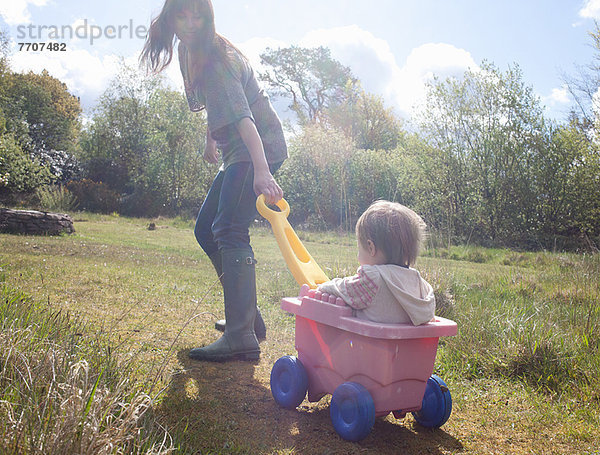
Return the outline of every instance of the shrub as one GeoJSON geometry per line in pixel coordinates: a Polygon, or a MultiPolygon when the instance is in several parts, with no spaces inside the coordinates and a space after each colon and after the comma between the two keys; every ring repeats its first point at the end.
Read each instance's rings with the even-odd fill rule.
{"type": "Polygon", "coordinates": [[[165,209],[162,196],[155,192],[142,188],[137,188],[134,192],[123,197],[121,205],[121,213],[128,216],[137,217],[155,217],[160,215],[161,211],[165,209]]]}
{"type": "Polygon", "coordinates": [[[68,183],[67,187],[70,192],[75,195],[81,210],[87,210],[93,212],[106,213],[119,212],[119,195],[102,182],[96,182],[88,179],[84,179],[79,181],[72,181],[68,183]]]}
{"type": "Polygon", "coordinates": [[[40,209],[49,211],[60,212],[67,212],[74,211],[78,205],[78,201],[75,195],[62,185],[57,186],[49,186],[38,188],[36,191],[36,196],[39,201],[39,205],[40,209]]]}

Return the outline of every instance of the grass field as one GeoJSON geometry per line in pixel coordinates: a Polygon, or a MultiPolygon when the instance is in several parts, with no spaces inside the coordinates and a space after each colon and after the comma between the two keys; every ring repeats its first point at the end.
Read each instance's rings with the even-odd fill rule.
{"type": "MultiPolygon", "coordinates": [[[[600,454],[600,256],[551,253],[526,253],[470,247],[429,248],[419,260],[418,267],[435,288],[439,314],[457,321],[460,334],[441,341],[435,370],[449,385],[455,406],[448,422],[439,430],[422,429],[409,415],[404,420],[378,419],[370,435],[360,443],[345,442],[336,435],[329,420],[327,397],[317,403],[304,402],[296,412],[279,409],[269,391],[270,368],[281,355],[294,354],[294,320],[278,308],[281,296],[296,295],[299,289],[286,267],[268,226],[255,226],[252,234],[257,263],[258,300],[268,331],[260,362],[211,364],[189,361],[188,349],[215,341],[214,319],[223,317],[222,292],[210,263],[195,242],[190,224],[183,220],[144,220],[76,213],[75,235],[54,237],[32,237],[0,234],[0,285],[5,286],[5,307],[33,301],[32,315],[18,317],[4,308],[3,343],[7,346],[1,359],[5,367],[0,382],[0,413],[33,428],[56,428],[25,421],[26,391],[14,391],[17,380],[25,380],[23,389],[31,389],[31,373],[49,351],[45,343],[18,376],[7,378],[7,365],[20,345],[34,353],[32,341],[11,342],[34,325],[54,337],[51,345],[68,344],[64,351],[77,358],[79,369],[65,368],[65,384],[78,380],[82,413],[74,425],[80,429],[80,444],[88,444],[82,436],[103,383],[109,403],[125,403],[121,408],[133,415],[144,413],[143,426],[147,439],[123,445],[139,451],[189,453],[309,454],[568,454],[600,454]],[[47,318],[73,320],[69,330],[47,328],[47,318]],[[158,229],[148,230],[149,222],[155,222],[158,229]]],[[[357,267],[355,241],[347,234],[298,232],[307,249],[331,277],[353,273],[357,267]]],[[[9,433],[17,427],[3,424],[2,447],[27,447],[26,439],[52,441],[42,430],[22,430],[23,440],[15,442],[9,433]]],[[[112,432],[107,429],[115,423],[100,419],[98,427],[106,433],[105,445],[113,434],[139,433],[127,423],[112,432]]],[[[31,419],[65,421],[58,408],[49,414],[35,414],[31,419]]],[[[110,414],[106,410],[99,401],[98,416],[110,414]]],[[[51,395],[45,389],[37,395],[51,395]]]]}

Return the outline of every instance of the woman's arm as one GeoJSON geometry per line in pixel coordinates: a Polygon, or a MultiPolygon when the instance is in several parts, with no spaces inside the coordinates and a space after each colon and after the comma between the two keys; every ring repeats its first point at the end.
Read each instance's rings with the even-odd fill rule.
{"type": "Polygon", "coordinates": [[[262,141],[254,123],[249,117],[245,117],[236,124],[239,133],[250,154],[254,170],[254,190],[257,195],[264,194],[266,204],[274,204],[283,197],[283,192],[271,174],[265,155],[262,141]]]}
{"type": "Polygon", "coordinates": [[[206,144],[203,157],[206,162],[213,164],[218,164],[219,159],[216,142],[212,137],[207,127],[206,136],[206,144]]]}

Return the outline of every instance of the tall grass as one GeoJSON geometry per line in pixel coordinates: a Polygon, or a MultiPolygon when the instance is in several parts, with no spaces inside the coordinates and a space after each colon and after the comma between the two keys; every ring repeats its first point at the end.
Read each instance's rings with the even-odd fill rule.
{"type": "Polygon", "coordinates": [[[598,279],[600,275],[600,257],[596,255],[560,255],[545,253],[524,255],[507,251],[503,253],[486,251],[481,254],[467,254],[463,258],[486,256],[484,262],[493,261],[496,266],[481,268],[477,274],[468,273],[466,281],[456,269],[451,278],[440,284],[439,280],[433,279],[436,295],[451,295],[453,305],[445,305],[439,313],[458,321],[460,336],[448,340],[441,364],[444,369],[473,378],[500,377],[524,381],[537,390],[557,396],[568,395],[574,399],[586,397],[598,400],[600,396],[597,391],[600,384],[600,289],[598,279]]]}
{"type": "Polygon", "coordinates": [[[171,443],[167,433],[153,426],[150,419],[152,399],[132,377],[132,364],[123,361],[112,351],[107,340],[88,334],[85,326],[65,313],[37,303],[21,293],[9,288],[0,277],[0,363],[0,452],[19,454],[50,454],[167,453],[171,451],[171,443]]]}

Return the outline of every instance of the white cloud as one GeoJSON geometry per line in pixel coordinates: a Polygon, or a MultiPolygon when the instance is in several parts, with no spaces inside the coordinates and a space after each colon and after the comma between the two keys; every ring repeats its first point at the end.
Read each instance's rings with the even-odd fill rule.
{"type": "MultiPolygon", "coordinates": [[[[95,106],[98,99],[108,87],[109,83],[116,77],[120,70],[123,62],[129,66],[138,68],[139,53],[125,57],[112,53],[107,53],[100,55],[95,51],[81,48],[85,43],[80,43],[74,39],[67,41],[67,50],[63,52],[19,52],[15,48],[11,58],[11,68],[18,72],[25,72],[30,71],[39,72],[45,69],[53,76],[65,83],[72,94],[80,97],[82,106],[87,113],[95,106]]],[[[287,46],[283,42],[267,39],[256,38],[240,44],[240,48],[251,61],[255,68],[258,68],[260,60],[259,55],[267,47],[287,46]]],[[[167,84],[175,90],[183,91],[183,82],[175,54],[173,61],[165,70],[163,75],[167,84]]],[[[83,20],[76,20],[71,27],[84,26],[83,20]]]]}
{"type": "Polygon", "coordinates": [[[571,102],[571,98],[570,97],[568,88],[565,86],[558,88],[553,88],[550,95],[544,99],[551,105],[563,104],[567,104],[571,102]]]}
{"type": "Polygon", "coordinates": [[[469,52],[446,43],[426,43],[412,50],[400,72],[395,82],[397,90],[397,101],[403,111],[410,113],[419,110],[419,106],[424,102],[426,94],[426,85],[437,77],[443,79],[450,77],[462,77],[467,70],[477,71],[479,68],[469,52]]]}
{"type": "MultiPolygon", "coordinates": [[[[426,83],[434,77],[460,76],[469,68],[476,70],[477,66],[469,52],[444,43],[428,43],[413,49],[404,62],[397,62],[387,42],[356,26],[334,28],[309,32],[298,44],[305,47],[324,45],[331,49],[333,58],[350,67],[353,73],[360,79],[365,90],[383,97],[386,105],[394,107],[397,114],[410,118],[416,109],[424,100],[426,83]]],[[[121,65],[121,57],[109,52],[103,55],[98,53],[99,48],[87,50],[79,47],[75,40],[68,43],[66,52],[39,53],[29,52],[13,52],[12,68],[17,71],[40,71],[45,68],[51,74],[67,84],[71,92],[81,98],[82,105],[86,111],[93,107],[112,79],[117,75],[121,65]]],[[[236,43],[253,64],[255,70],[260,71],[260,54],[268,47],[275,48],[286,47],[291,44],[270,38],[254,38],[242,43],[236,43]]],[[[175,90],[184,90],[178,64],[175,58],[165,72],[165,78],[175,90]]],[[[137,66],[138,53],[124,59],[130,66],[137,66]]],[[[278,110],[282,114],[286,107],[279,103],[278,110]]]]}
{"type": "MultiPolygon", "coordinates": [[[[39,72],[44,69],[51,75],[65,83],[71,93],[81,98],[82,107],[87,111],[94,106],[98,98],[106,89],[109,83],[118,73],[121,66],[122,58],[113,54],[108,54],[101,57],[94,55],[85,49],[68,48],[63,52],[14,52],[11,61],[11,68],[18,72],[26,72],[30,71],[39,72]]],[[[137,57],[125,58],[125,62],[131,65],[137,65],[137,57]]]]}
{"type": "Polygon", "coordinates": [[[39,7],[46,5],[49,0],[3,0],[0,6],[0,15],[8,25],[14,25],[26,23],[31,23],[31,16],[28,8],[30,4],[39,7]]]}
{"type": "Polygon", "coordinates": [[[352,71],[361,81],[364,89],[369,92],[383,96],[385,103],[395,108],[398,113],[409,118],[423,101],[426,93],[426,84],[436,76],[443,78],[451,76],[460,76],[469,68],[476,70],[478,66],[468,51],[443,43],[427,43],[413,49],[402,66],[396,60],[387,41],[376,37],[371,33],[353,25],[352,26],[312,31],[301,40],[300,45],[306,47],[325,45],[331,49],[332,56],[343,64],[350,67],[352,71]]]}
{"type": "Polygon", "coordinates": [[[579,11],[579,15],[584,18],[600,19],[600,0],[587,0],[583,8],[579,11]]]}
{"type": "Polygon", "coordinates": [[[290,45],[282,41],[271,38],[260,38],[256,37],[239,44],[239,45],[236,44],[246,57],[250,60],[251,64],[255,71],[261,71],[260,54],[264,52],[268,48],[276,49],[289,46],[290,45]]]}
{"type": "Polygon", "coordinates": [[[394,77],[394,73],[398,67],[397,63],[388,43],[384,40],[376,37],[371,33],[362,29],[355,25],[311,31],[301,40],[300,45],[304,47],[315,47],[323,45],[331,49],[332,56],[343,64],[350,67],[352,71],[364,84],[369,86],[371,90],[379,92],[384,91],[388,88],[388,81],[394,77]]]}
{"type": "Polygon", "coordinates": [[[551,90],[549,95],[541,95],[539,96],[548,118],[555,119],[565,118],[569,113],[573,107],[573,100],[566,84],[560,87],[556,87],[551,90]]]}
{"type": "MultiPolygon", "coordinates": [[[[65,83],[72,94],[79,97],[84,113],[88,114],[96,105],[99,98],[105,91],[111,82],[120,72],[123,64],[133,68],[139,68],[139,52],[128,56],[124,56],[109,52],[101,53],[91,47],[89,51],[81,46],[87,46],[87,42],[81,42],[76,39],[66,40],[66,51],[56,52],[29,52],[19,51],[14,40],[11,60],[11,69],[18,72],[25,72],[32,71],[38,73],[45,69],[51,75],[65,83]]],[[[175,90],[183,91],[183,83],[176,57],[171,64],[164,72],[165,82],[175,90]]],[[[71,26],[75,27],[84,25],[83,20],[76,20],[71,26]]]]}

